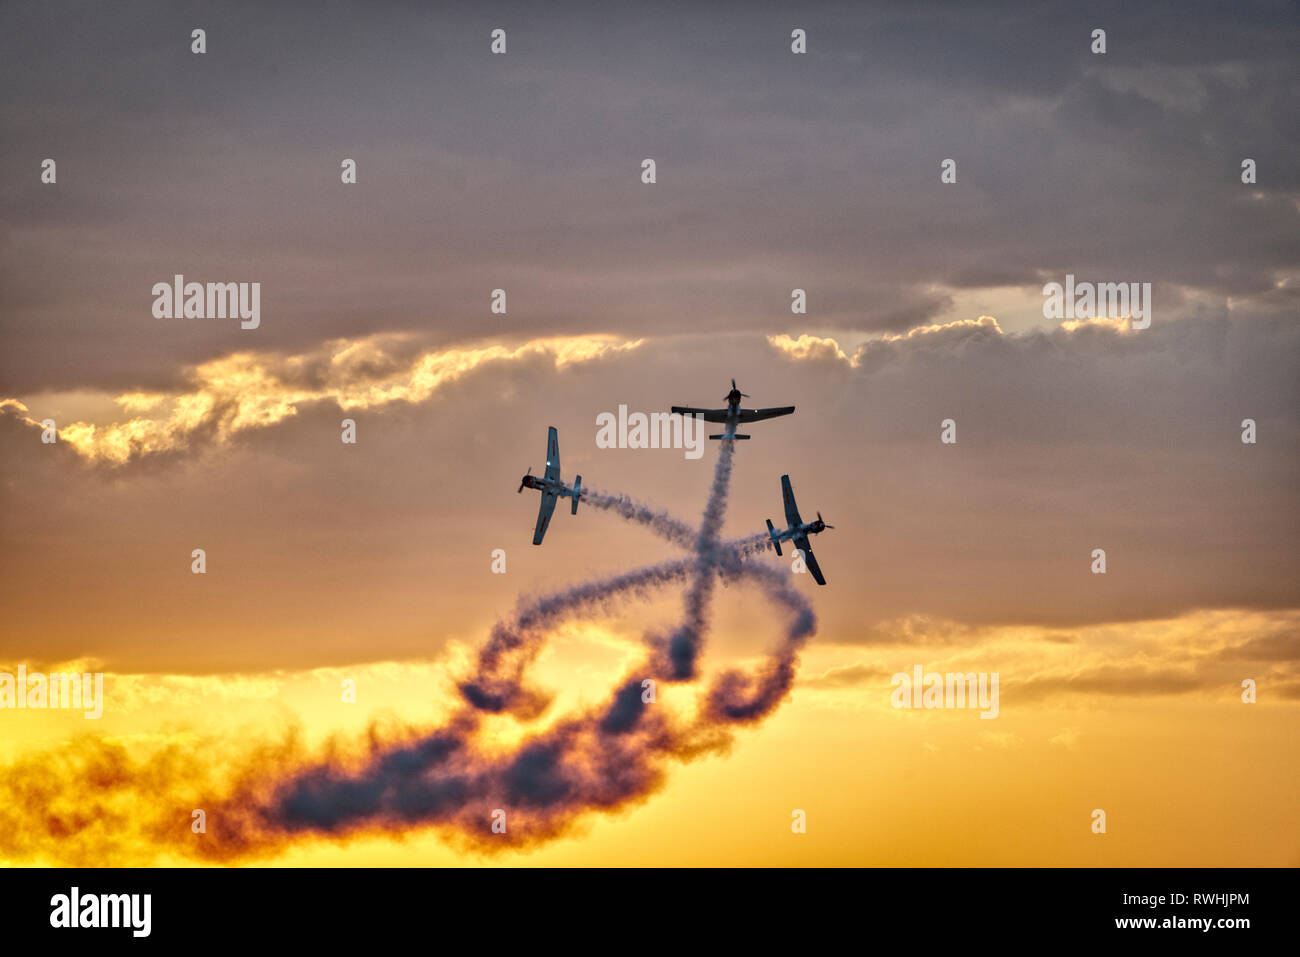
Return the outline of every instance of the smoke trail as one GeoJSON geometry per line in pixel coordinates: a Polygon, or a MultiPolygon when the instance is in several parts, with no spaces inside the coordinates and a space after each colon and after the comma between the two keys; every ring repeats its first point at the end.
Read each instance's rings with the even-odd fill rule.
{"type": "MultiPolygon", "coordinates": [[[[686,578],[690,573],[700,574],[700,563],[694,558],[667,561],[606,578],[577,584],[568,589],[520,602],[513,622],[497,622],[487,643],[479,650],[477,676],[460,684],[459,689],[467,702],[483,712],[510,712],[521,718],[534,717],[544,708],[547,699],[522,684],[522,674],[544,644],[546,630],[555,626],[562,618],[578,613],[613,612],[621,601],[647,598],[654,589],[686,578]]],[[[714,545],[716,571],[721,575],[736,574],[741,562],[771,546],[767,536],[762,533],[714,545]]],[[[669,523],[645,522],[671,541],[678,535],[672,525],[685,528],[685,524],[671,519],[669,523]]],[[[636,515],[661,516],[644,506],[635,505],[636,515]]]]}
{"type": "Polygon", "coordinates": [[[761,584],[770,598],[786,608],[792,615],[782,646],[775,651],[757,676],[751,676],[734,669],[723,672],[715,680],[708,694],[708,713],[713,719],[735,722],[753,722],[765,716],[785,697],[793,683],[798,662],[797,654],[804,643],[815,631],[816,619],[810,604],[792,585],[787,574],[768,566],[744,565],[743,574],[761,584]]]}
{"type": "Polygon", "coordinates": [[[734,726],[758,721],[782,702],[792,685],[799,650],[816,626],[811,607],[783,572],[748,560],[769,546],[764,534],[724,542],[719,537],[726,507],[734,443],[724,440],[699,530],[624,497],[593,493],[613,513],[645,526],[693,554],[522,600],[509,620],[498,622],[477,655],[474,672],[459,684],[463,703],[440,728],[373,732],[360,746],[337,743],[313,757],[292,734],[279,744],[248,751],[231,765],[232,775],[215,783],[208,755],[175,748],[146,761],[132,760],[121,747],[100,741],[69,748],[58,760],[31,760],[0,779],[0,851],[13,858],[54,856],[83,863],[150,860],[164,854],[222,863],[272,855],[305,836],[350,837],[432,828],[457,843],[485,852],[516,848],[562,835],[592,812],[610,812],[645,800],[663,784],[668,764],[726,749],[734,726]],[[527,672],[553,628],[569,619],[591,618],[677,582],[687,583],[682,619],[668,639],[647,633],[647,657],[620,680],[605,702],[531,734],[504,752],[483,730],[489,715],[506,713],[523,722],[538,719],[550,698],[526,685],[527,672]],[[782,640],[754,673],[727,669],[701,691],[701,707],[685,722],[644,691],[658,681],[681,682],[695,677],[695,662],[707,629],[709,604],[718,582],[755,584],[789,616],[782,640]],[[208,831],[197,837],[190,828],[190,808],[207,808],[208,831]]]}
{"type": "Polygon", "coordinates": [[[734,440],[722,440],[714,477],[695,544],[696,560],[695,572],[684,599],[683,617],[678,627],[658,646],[672,680],[689,680],[695,678],[697,658],[708,626],[707,614],[716,581],[713,572],[723,558],[717,540],[725,515],[734,451],[734,440]]]}
{"type": "Polygon", "coordinates": [[[673,517],[665,511],[657,511],[622,494],[616,495],[585,488],[581,493],[581,500],[600,510],[610,511],[626,519],[648,527],[672,543],[685,548],[693,548],[697,538],[697,530],[673,517]]]}
{"type": "MultiPolygon", "coordinates": [[[[776,652],[756,679],[734,670],[719,675],[709,693],[708,712],[713,720],[752,722],[766,715],[784,696],[794,681],[798,649],[815,628],[815,617],[806,599],[792,587],[787,576],[765,566],[747,566],[742,574],[760,582],[774,600],[792,610],[794,618],[784,646],[776,652]]],[[[680,544],[694,537],[698,555],[705,556],[721,527],[729,484],[733,443],[724,441],[701,527],[698,532],[663,511],[658,512],[628,496],[593,493],[593,504],[650,528],[669,541],[680,544]]],[[[695,609],[702,621],[710,592],[701,577],[710,565],[720,563],[727,557],[742,559],[770,547],[770,538],[762,533],[713,547],[713,559],[696,561],[696,579],[687,598],[688,620],[695,609]]],[[[674,578],[681,572],[681,563],[674,563],[674,578]]],[[[698,639],[702,627],[688,637],[698,639]]],[[[688,635],[684,627],[674,637],[688,635]]]]}
{"type": "Polygon", "coordinates": [[[569,615],[584,611],[613,611],[617,602],[631,598],[646,597],[653,588],[684,578],[694,565],[691,559],[681,559],[648,566],[608,578],[578,584],[567,589],[520,603],[513,621],[496,623],[488,641],[479,652],[477,675],[458,686],[467,703],[480,710],[491,712],[509,711],[520,717],[535,716],[544,702],[522,684],[522,674],[544,644],[546,630],[569,615]]]}
{"type": "MultiPolygon", "coordinates": [[[[463,719],[422,738],[374,752],[358,768],[323,762],[280,782],[268,798],[251,791],[236,795],[231,804],[245,812],[241,828],[223,833],[215,848],[237,847],[242,855],[272,834],[282,841],[297,833],[343,834],[360,830],[401,830],[415,825],[451,828],[463,842],[485,851],[558,837],[586,812],[613,809],[647,797],[662,784],[666,760],[683,760],[724,749],[731,739],[725,725],[755,722],[772,710],[789,690],[799,647],[814,628],[810,605],[774,569],[743,563],[737,577],[758,581],[791,615],[783,642],[755,676],[732,669],[721,674],[707,693],[707,706],[693,723],[683,726],[645,700],[642,683],[653,674],[653,658],[627,675],[603,706],[564,720],[504,755],[486,755],[473,741],[474,722],[463,719]],[[506,832],[494,834],[489,823],[496,811],[505,814],[506,832]]],[[[551,624],[561,606],[570,614],[578,611],[583,601],[564,603],[551,596],[544,604],[551,624]]],[[[609,579],[589,593],[615,594],[617,586],[609,579]]],[[[676,577],[686,563],[676,562],[667,573],[676,577]]]]}
{"type": "MultiPolygon", "coordinates": [[[[560,834],[573,818],[590,809],[615,807],[651,792],[662,778],[661,760],[672,755],[683,759],[724,747],[730,738],[718,725],[759,720],[783,698],[792,683],[797,650],[815,626],[810,606],[780,573],[743,560],[767,547],[766,536],[757,535],[729,543],[718,542],[730,480],[733,443],[724,441],[691,559],[659,563],[520,603],[511,623],[499,623],[479,657],[479,673],[460,687],[468,705],[488,712],[512,708],[520,695],[531,701],[520,680],[544,641],[546,631],[565,617],[611,609],[611,602],[646,596],[649,589],[690,576],[683,623],[672,636],[694,656],[707,624],[707,608],[719,573],[760,581],[769,595],[792,612],[785,641],[755,678],[731,669],[715,680],[701,718],[688,728],[674,727],[668,716],[649,710],[642,692],[647,677],[682,679],[680,663],[656,654],[621,682],[605,706],[534,737],[505,758],[484,762],[467,757],[467,740],[448,734],[401,752],[402,777],[381,773],[378,778],[398,790],[391,796],[371,772],[349,777],[322,767],[300,777],[290,792],[280,794],[279,809],[282,822],[332,830],[393,815],[393,800],[410,809],[412,780],[419,780],[416,805],[423,823],[458,823],[461,834],[498,848],[503,843],[485,831],[486,807],[495,798],[523,813],[513,840],[529,840],[560,834]]],[[[594,493],[592,501],[681,545],[690,531],[682,522],[625,497],[594,493]]],[[[379,760],[387,768],[391,755],[379,760]]]]}
{"type": "MultiPolygon", "coordinates": [[[[613,494],[585,488],[581,492],[581,500],[600,510],[611,512],[633,522],[647,527],[672,544],[695,551],[702,531],[676,518],[665,510],[657,510],[624,494],[613,494]]],[[[743,558],[771,547],[769,535],[761,532],[742,538],[720,543],[720,561],[737,554],[743,558]]]]}
{"type": "MultiPolygon", "coordinates": [[[[698,557],[690,567],[696,573],[686,599],[687,623],[674,634],[675,640],[697,642],[703,633],[703,623],[713,580],[710,570],[718,565],[736,572],[736,562],[771,547],[770,539],[764,532],[718,545],[716,539],[724,517],[735,442],[724,441],[701,526],[697,531],[663,511],[656,511],[624,494],[590,493],[593,506],[611,511],[654,530],[665,539],[679,545],[693,541],[698,557]]],[[[734,669],[719,676],[709,694],[709,714],[714,720],[753,721],[762,717],[782,699],[793,682],[799,646],[815,629],[815,617],[806,599],[792,587],[787,577],[766,566],[746,566],[741,574],[760,581],[774,600],[790,609],[795,615],[784,647],[776,652],[757,681],[734,669]]],[[[671,578],[678,578],[688,567],[686,562],[669,563],[671,578]]],[[[681,667],[674,659],[672,675],[679,678],[681,667]]],[[[617,583],[610,581],[610,591],[618,591],[617,583]]]]}

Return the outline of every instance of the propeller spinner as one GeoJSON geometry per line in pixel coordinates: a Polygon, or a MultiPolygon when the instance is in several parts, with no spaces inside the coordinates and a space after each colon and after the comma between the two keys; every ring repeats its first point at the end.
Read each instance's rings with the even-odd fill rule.
{"type": "MultiPolygon", "coordinates": [[[[731,379],[732,392],[742,397],[746,398],[750,397],[749,395],[739,391],[734,378],[731,379]]],[[[732,398],[730,393],[724,398],[729,401],[732,398]]]]}

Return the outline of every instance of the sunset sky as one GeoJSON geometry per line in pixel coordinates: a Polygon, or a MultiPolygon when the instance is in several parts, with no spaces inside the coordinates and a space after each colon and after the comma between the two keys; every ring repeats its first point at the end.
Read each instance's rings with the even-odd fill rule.
{"type": "MultiPolygon", "coordinates": [[[[431,826],[304,834],[239,863],[306,865],[1300,865],[1300,193],[1293,6],[1281,3],[1158,6],[970,3],[938,15],[901,4],[534,5],[68,5],[6,4],[0,29],[0,672],[104,671],[105,713],[0,709],[0,859],[15,863],[194,863],[186,838],[161,839],[143,823],[164,793],[215,804],[250,765],[269,775],[448,721],[478,649],[518,601],[684,554],[613,514],[561,502],[542,548],[530,545],[538,494],[514,494],[524,469],[543,470],[547,426],[558,427],[564,476],[699,523],[720,449],[599,449],[598,414],[723,404],[733,376],[753,406],[796,405],[795,415],[753,425],[737,449],[723,535],[740,538],[783,523],[780,476],[789,473],[805,520],[819,510],[836,527],[813,541],[828,586],[790,575],[818,617],[783,705],[712,754],[664,763],[661,783],[614,810],[577,813],[562,836],[492,854],[431,826]],[[1000,712],[894,709],[890,676],[914,668],[1001,675],[1000,712]],[[1152,324],[1138,331],[1118,316],[1071,323],[1043,318],[1044,283],[1151,282],[1152,324]],[[198,282],[261,282],[261,321],[154,318],[152,287],[179,274],[198,282]],[[181,754],[209,777],[107,779],[80,764],[106,748],[144,766],[158,754],[181,754]],[[488,51],[494,27],[508,31],[506,55],[488,51]],[[790,53],[791,29],[807,30],[808,53],[790,53]],[[489,311],[494,288],[508,291],[507,315],[489,311]],[[1095,27],[1107,29],[1108,53],[1089,52],[1095,27]],[[807,315],[790,313],[794,288],[807,290],[807,315]],[[339,182],[344,158],[357,160],[357,184],[339,182]],[[206,29],[207,53],[190,53],[192,29],[206,29]],[[207,574],[191,574],[193,549],[206,550],[207,574]],[[940,183],[940,162],[952,157],[958,182],[940,183]],[[641,182],[642,159],[656,159],[657,183],[641,182]],[[57,183],[41,183],[44,158],[57,160],[57,183]],[[807,834],[791,833],[792,810],[807,812],[807,834]],[[102,816],[108,799],[138,827],[102,816]]],[[[536,728],[600,707],[643,655],[643,637],[681,615],[684,589],[673,586],[558,625],[530,677],[555,696],[536,728]]],[[[752,582],[725,581],[714,597],[703,674],[759,662],[779,642],[782,622],[752,582]]],[[[656,708],[692,713],[702,682],[663,685],[656,708]]],[[[501,715],[485,733],[491,748],[514,748],[531,729],[501,715]]],[[[790,570],[770,551],[751,560],[790,570]]]]}

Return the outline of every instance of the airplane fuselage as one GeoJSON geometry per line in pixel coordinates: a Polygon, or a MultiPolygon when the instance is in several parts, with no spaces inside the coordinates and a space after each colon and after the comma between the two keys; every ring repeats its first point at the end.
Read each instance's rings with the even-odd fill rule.
{"type": "Polygon", "coordinates": [[[826,581],[818,563],[812,553],[809,537],[833,527],[825,523],[819,511],[816,521],[804,522],[799,514],[797,505],[788,474],[781,476],[782,494],[787,526],[784,530],[778,531],[769,518],[767,522],[768,536],[777,555],[781,555],[781,541],[791,541],[797,550],[802,553],[807,571],[811,573],[818,585],[825,585],[826,581]]]}
{"type": "Polygon", "coordinates": [[[724,424],[724,432],[734,433],[739,423],[739,408],[742,397],[742,393],[734,387],[727,396],[727,412],[724,424]]]}
{"type": "Polygon", "coordinates": [[[788,527],[784,530],[776,533],[775,537],[777,541],[785,541],[816,534],[825,530],[826,524],[821,520],[788,527]]]}
{"type": "Polygon", "coordinates": [[[747,409],[740,407],[741,400],[748,397],[738,389],[733,378],[731,390],[725,395],[726,409],[714,409],[680,406],[671,406],[672,414],[693,415],[701,417],[705,421],[724,425],[723,432],[708,436],[713,440],[726,440],[748,439],[750,435],[737,433],[737,426],[790,414],[794,411],[794,406],[762,409],[747,409]]]}
{"type": "Polygon", "coordinates": [[[548,429],[545,473],[540,476],[533,476],[530,469],[521,479],[519,489],[520,494],[527,487],[541,492],[538,515],[533,538],[533,545],[541,545],[558,498],[571,498],[571,513],[576,515],[581,495],[581,475],[575,476],[572,486],[566,485],[561,478],[560,455],[557,429],[553,426],[548,429]]]}
{"type": "Polygon", "coordinates": [[[526,475],[521,480],[521,487],[525,487],[551,493],[561,497],[573,496],[573,489],[560,480],[554,480],[541,476],[526,475]]]}

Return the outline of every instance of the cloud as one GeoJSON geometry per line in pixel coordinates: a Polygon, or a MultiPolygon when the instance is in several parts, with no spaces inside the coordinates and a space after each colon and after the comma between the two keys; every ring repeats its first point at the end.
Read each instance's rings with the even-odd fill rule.
{"type": "Polygon", "coordinates": [[[767,341],[776,349],[793,360],[810,360],[815,361],[838,360],[853,364],[853,358],[846,354],[834,338],[813,336],[805,334],[801,335],[796,339],[784,334],[767,337],[767,341]]]}
{"type": "MultiPolygon", "coordinates": [[[[1275,697],[1284,699],[1300,672],[1296,666],[1295,627],[1300,611],[1266,613],[1224,610],[1195,612],[1169,619],[1096,624],[1072,631],[1070,643],[1053,642],[1056,630],[1022,626],[948,627],[949,623],[923,623],[924,630],[940,632],[940,641],[885,642],[873,660],[834,664],[801,682],[806,687],[826,693],[888,683],[885,679],[896,672],[910,673],[918,663],[928,672],[999,672],[1003,708],[1040,707],[1075,698],[1158,699],[1186,694],[1227,701],[1238,694],[1242,677],[1254,677],[1275,697]],[[1253,672],[1242,671],[1241,660],[1254,662],[1253,672]],[[1244,634],[1256,636],[1244,642],[1239,637],[1244,634]]],[[[823,661],[856,654],[852,648],[823,646],[823,661]]],[[[906,618],[891,626],[901,635],[918,624],[906,618]]],[[[1056,744],[1072,745],[1067,729],[1056,744]]],[[[836,706],[851,706],[854,702],[843,698],[836,706]]]]}
{"type": "Polygon", "coordinates": [[[1291,681],[1271,686],[1272,690],[1279,697],[1285,700],[1300,701],[1300,681],[1291,681]]]}
{"type": "Polygon", "coordinates": [[[1030,701],[1061,694],[1087,694],[1134,697],[1145,697],[1184,694],[1209,688],[1222,683],[1207,675],[1179,668],[1148,668],[1135,663],[1127,666],[1107,665],[1082,669],[1073,673],[1035,677],[1007,688],[1003,693],[1009,701],[1013,695],[1019,701],[1030,701]]]}
{"type": "Polygon", "coordinates": [[[1087,327],[1099,327],[1109,329],[1119,333],[1131,332],[1131,317],[1092,317],[1090,318],[1065,320],[1060,323],[1060,327],[1067,332],[1074,332],[1087,327]]]}
{"type": "Polygon", "coordinates": [[[1013,733],[1007,732],[998,732],[983,730],[978,735],[979,744],[975,750],[982,750],[986,748],[994,750],[1015,750],[1020,748],[1023,743],[1022,739],[1013,733]]]}
{"type": "Polygon", "coordinates": [[[232,351],[230,328],[162,323],[149,315],[151,285],[180,271],[199,280],[262,281],[261,347],[302,354],[329,340],[436,328],[444,347],[481,339],[489,289],[508,288],[511,317],[538,335],[679,335],[697,331],[853,337],[948,321],[962,291],[1041,286],[1046,276],[1152,281],[1156,305],[1194,297],[1206,315],[1296,312],[1296,137],[1290,115],[1296,23],[1279,4],[1202,5],[1185,17],[1115,5],[1106,14],[1116,52],[1101,58],[1088,52],[1089,23],[1064,1],[1010,18],[1000,3],[974,3],[941,14],[900,4],[869,10],[848,5],[816,11],[808,55],[796,58],[771,39],[791,30],[779,5],[750,5],[740,23],[731,4],[693,12],[693,34],[631,11],[618,17],[619,43],[604,44],[582,4],[537,11],[518,4],[520,56],[487,58],[463,38],[475,30],[471,12],[403,8],[377,22],[363,9],[306,17],[307,4],[223,9],[210,29],[246,41],[223,52],[221,77],[172,38],[189,30],[181,10],[148,1],[126,10],[77,10],[95,45],[73,44],[51,9],[8,4],[0,13],[6,131],[0,161],[15,171],[56,150],[61,175],[55,188],[17,173],[0,181],[11,243],[0,269],[0,307],[6,318],[0,393],[175,388],[174,369],[202,364],[232,351]],[[339,161],[367,143],[355,189],[338,183],[339,161]],[[641,187],[638,162],[654,143],[661,182],[641,187]],[[1243,187],[1238,163],[1247,153],[1259,163],[1260,183],[1243,187]],[[1123,58],[1121,37],[1143,37],[1141,64],[1123,58]],[[808,290],[809,315],[789,315],[793,287],[808,290]],[[956,158],[959,182],[940,185],[938,162],[956,158]],[[259,148],[229,150],[232,122],[259,148]],[[153,106],[148,118],[122,108],[144,98],[153,106]],[[1081,149],[1079,145],[1123,141],[1124,150],[1081,149]],[[287,31],[302,39],[292,52],[277,42],[287,31]]]}
{"type": "Polygon", "coordinates": [[[1030,702],[1064,696],[1122,697],[1135,699],[1193,694],[1232,698],[1239,693],[1242,677],[1257,677],[1261,686],[1282,690],[1297,678],[1296,612],[1268,614],[1197,613],[1166,622],[1133,623],[1124,631],[1103,627],[1084,631],[1079,645],[1036,659],[1023,659],[1004,675],[1006,701],[1030,702]],[[1243,672],[1238,662],[1251,660],[1261,671],[1254,675],[1243,672]],[[1245,630],[1260,636],[1240,643],[1236,636],[1245,630]]]}
{"type": "Polygon", "coordinates": [[[1076,748],[1080,737],[1080,733],[1078,729],[1073,727],[1066,727],[1049,739],[1049,744],[1059,746],[1071,751],[1076,748]]]}
{"type": "Polygon", "coordinates": [[[767,337],[768,343],[782,355],[795,361],[823,362],[840,361],[850,368],[858,368],[882,344],[940,341],[950,344],[958,343],[970,337],[982,337],[987,335],[1004,336],[1003,331],[994,317],[985,315],[974,319],[955,320],[944,323],[917,325],[901,333],[885,333],[867,341],[852,354],[848,354],[835,338],[803,334],[796,339],[784,334],[767,337]]]}
{"type": "Polygon", "coordinates": [[[975,319],[956,320],[944,323],[917,326],[900,334],[887,334],[881,337],[886,342],[906,341],[929,336],[941,336],[952,340],[956,334],[977,333],[992,333],[1000,336],[1004,334],[995,317],[982,315],[975,319]]]}
{"type": "MultiPolygon", "coordinates": [[[[835,527],[815,543],[825,572],[823,635],[840,646],[986,643],[989,628],[1033,628],[1032,642],[1051,644],[1097,623],[1172,619],[1198,608],[1267,611],[1300,606],[1296,443],[1300,441],[1300,327],[1291,319],[1156,319],[1149,329],[1125,335],[1106,328],[1001,333],[978,320],[869,346],[867,362],[793,360],[759,335],[662,337],[559,368],[552,353],[483,362],[419,402],[409,402],[420,357],[446,349],[398,338],[346,353],[348,343],[304,353],[256,353],[245,400],[228,384],[206,421],[227,424],[226,444],[200,428],[176,452],[133,457],[128,468],[80,468],[83,459],[65,441],[48,447],[11,404],[0,415],[6,547],[0,557],[0,598],[8,613],[0,650],[28,649],[35,633],[52,655],[100,654],[118,668],[213,668],[204,658],[215,641],[239,667],[352,662],[361,651],[399,658],[428,653],[430,617],[461,637],[501,596],[477,556],[507,547],[511,573],[543,577],[557,566],[593,567],[660,546],[639,529],[611,533],[606,515],[562,516],[536,556],[514,550],[530,540],[537,506],[514,492],[527,466],[538,467],[548,424],[559,427],[565,475],[581,474],[589,487],[635,493],[659,511],[698,495],[701,476],[676,450],[599,449],[594,439],[598,413],[718,403],[733,374],[756,406],[796,404],[796,414],[759,425],[743,449],[726,534],[744,536],[781,517],[779,476],[789,472],[804,515],[820,511],[835,527]],[[205,547],[221,588],[197,587],[187,572],[194,547],[205,547]],[[55,616],[46,606],[52,581],[87,583],[55,616]],[[398,624],[378,634],[366,604],[382,602],[398,624]],[[339,444],[339,419],[357,418],[360,445],[339,444]],[[143,588],[153,597],[147,622],[126,597],[143,588]],[[285,396],[300,397],[274,427],[257,427],[267,409],[281,416],[285,396]],[[1256,445],[1242,445],[1240,422],[1248,416],[1259,424],[1256,445]],[[1108,574],[1091,575],[1091,550],[1107,549],[1108,574]],[[956,419],[958,444],[940,443],[940,422],[956,419]],[[339,410],[351,398],[375,403],[368,412],[339,410]]],[[[192,379],[146,411],[128,413],[111,397],[163,391],[132,381],[83,410],[50,395],[21,396],[28,418],[109,426],[132,420],[166,423],[173,396],[215,396],[217,387],[192,379]]]]}
{"type": "MultiPolygon", "coordinates": [[[[125,411],[139,413],[129,420],[106,423],[71,422],[58,427],[58,438],[92,464],[124,465],[132,460],[188,450],[201,440],[224,446],[241,432],[278,425],[314,403],[331,402],[343,413],[381,408],[394,403],[421,404],[447,385],[486,367],[501,363],[547,361],[559,370],[636,349],[645,341],[605,336],[536,339],[514,346],[496,343],[423,352],[410,357],[400,357],[401,337],[373,337],[360,340],[331,342],[313,353],[284,356],[243,351],[201,364],[193,372],[191,389],[173,394],[129,392],[113,398],[125,411]]],[[[35,429],[40,425],[21,401],[4,400],[0,407],[35,429]]]]}
{"type": "Polygon", "coordinates": [[[864,684],[876,682],[880,679],[888,677],[893,673],[877,665],[867,664],[856,664],[829,669],[821,674],[801,679],[799,683],[802,687],[817,689],[837,689],[853,687],[864,684]]]}
{"type": "Polygon", "coordinates": [[[1252,638],[1244,642],[1223,649],[1218,653],[1221,659],[1234,661],[1242,660],[1261,662],[1293,662],[1300,661],[1300,631],[1293,630],[1288,632],[1252,638]]]}

